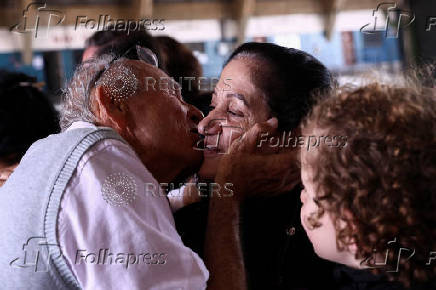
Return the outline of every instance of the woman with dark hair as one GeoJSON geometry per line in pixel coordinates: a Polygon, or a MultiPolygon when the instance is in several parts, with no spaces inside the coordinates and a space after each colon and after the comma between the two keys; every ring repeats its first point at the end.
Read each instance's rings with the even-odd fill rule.
{"type": "MultiPolygon", "coordinates": [[[[308,112],[315,102],[314,94],[329,91],[332,85],[332,79],[328,70],[317,60],[305,52],[268,43],[246,43],[236,49],[225,64],[212,98],[210,114],[199,123],[199,132],[204,135],[204,161],[198,173],[199,182],[213,181],[221,158],[229,149],[230,144],[254,124],[264,122],[273,117],[278,118],[278,131],[294,137],[301,120],[308,112]]],[[[250,289],[321,289],[326,285],[332,285],[332,264],[317,257],[301,225],[299,217],[301,205],[299,194],[302,187],[298,186],[290,192],[271,192],[271,196],[257,196],[254,191],[242,205],[240,227],[241,239],[248,285],[250,289]]],[[[184,242],[202,256],[207,222],[208,197],[175,211],[176,224],[184,242]]],[[[287,150],[299,150],[289,142],[287,150]]],[[[189,190],[185,186],[184,195],[189,190]]]]}
{"type": "Polygon", "coordinates": [[[1,70],[0,73],[0,187],[5,182],[18,164],[25,153],[32,143],[51,134],[58,133],[60,129],[58,117],[57,113],[49,101],[39,88],[35,78],[26,75],[22,73],[18,73],[1,70]]]}

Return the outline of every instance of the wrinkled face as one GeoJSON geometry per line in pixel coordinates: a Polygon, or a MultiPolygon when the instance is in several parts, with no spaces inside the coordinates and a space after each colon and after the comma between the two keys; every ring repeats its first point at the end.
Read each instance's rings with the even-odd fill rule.
{"type": "Polygon", "coordinates": [[[177,86],[170,84],[166,84],[159,86],[159,79],[164,79],[169,80],[169,77],[162,71],[152,66],[139,61],[131,61],[130,63],[136,68],[135,73],[139,74],[138,79],[142,80],[143,85],[138,88],[139,92],[127,102],[128,108],[127,120],[128,128],[135,137],[137,144],[135,149],[141,151],[141,148],[147,148],[147,151],[151,148],[154,152],[141,152],[148,155],[157,153],[161,158],[162,165],[170,160],[175,168],[198,168],[202,160],[202,153],[193,149],[199,139],[197,128],[198,122],[202,119],[203,115],[199,110],[183,101],[181,97],[179,89],[171,89],[177,86]],[[152,79],[157,80],[154,86],[152,79]]]}
{"type": "Polygon", "coordinates": [[[90,46],[84,50],[82,57],[82,62],[84,62],[95,56],[96,53],[99,48],[100,47],[94,46],[90,46]]]}
{"type": "Polygon", "coordinates": [[[201,121],[199,125],[199,132],[205,136],[205,140],[204,161],[198,173],[201,178],[210,179],[214,179],[220,158],[226,153],[232,142],[237,138],[251,126],[258,122],[265,122],[270,116],[270,111],[262,92],[256,86],[253,82],[252,77],[255,72],[259,71],[260,63],[250,58],[236,59],[229,62],[222,71],[219,81],[216,86],[211,103],[211,111],[208,116],[201,121]]]}
{"type": "Polygon", "coordinates": [[[300,215],[302,224],[318,256],[324,259],[344,264],[352,267],[359,268],[359,263],[355,259],[353,254],[348,251],[338,251],[336,244],[336,230],[329,212],[325,211],[321,218],[317,219],[321,225],[318,227],[314,227],[309,221],[310,216],[315,216],[319,208],[315,201],[316,195],[316,190],[312,178],[313,177],[312,168],[308,165],[307,160],[309,154],[316,154],[316,153],[304,150],[301,150],[301,177],[304,188],[301,193],[302,206],[300,215]]]}

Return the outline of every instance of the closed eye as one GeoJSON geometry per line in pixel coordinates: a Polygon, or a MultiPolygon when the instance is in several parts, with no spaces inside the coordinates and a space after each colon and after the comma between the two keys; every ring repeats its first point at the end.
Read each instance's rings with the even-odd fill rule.
{"type": "Polygon", "coordinates": [[[231,115],[235,117],[243,117],[245,116],[241,113],[235,112],[230,110],[226,111],[231,115]]]}

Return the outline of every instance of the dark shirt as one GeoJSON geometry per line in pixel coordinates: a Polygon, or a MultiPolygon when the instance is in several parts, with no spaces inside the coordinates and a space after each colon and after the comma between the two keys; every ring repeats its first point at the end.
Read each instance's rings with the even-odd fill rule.
{"type": "MultiPolygon", "coordinates": [[[[359,270],[353,270],[347,267],[321,259],[316,255],[310,242],[300,222],[300,211],[301,207],[300,194],[301,188],[297,188],[291,192],[277,196],[265,198],[254,198],[246,201],[241,209],[241,239],[249,289],[339,289],[343,290],[352,289],[399,289],[397,288],[361,288],[363,280],[369,279],[368,286],[374,284],[370,273],[362,278],[359,270]],[[340,271],[345,268],[350,270],[351,278],[340,271]],[[353,278],[359,278],[357,284],[355,284],[353,278]]],[[[207,222],[208,198],[199,202],[186,206],[175,213],[176,227],[185,245],[191,248],[203,258],[203,251],[207,222]]]]}
{"type": "Polygon", "coordinates": [[[338,265],[335,269],[334,273],[336,284],[335,289],[340,290],[405,290],[399,282],[389,282],[382,276],[372,274],[369,270],[361,270],[353,269],[349,267],[342,265],[338,265]]]}

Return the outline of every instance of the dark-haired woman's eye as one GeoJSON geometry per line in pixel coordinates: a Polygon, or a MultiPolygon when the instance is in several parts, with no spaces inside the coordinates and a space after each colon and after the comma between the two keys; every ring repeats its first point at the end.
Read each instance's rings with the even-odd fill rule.
{"type": "Polygon", "coordinates": [[[237,117],[241,117],[245,116],[243,114],[239,112],[235,112],[230,110],[228,110],[228,113],[232,116],[237,117]]]}

